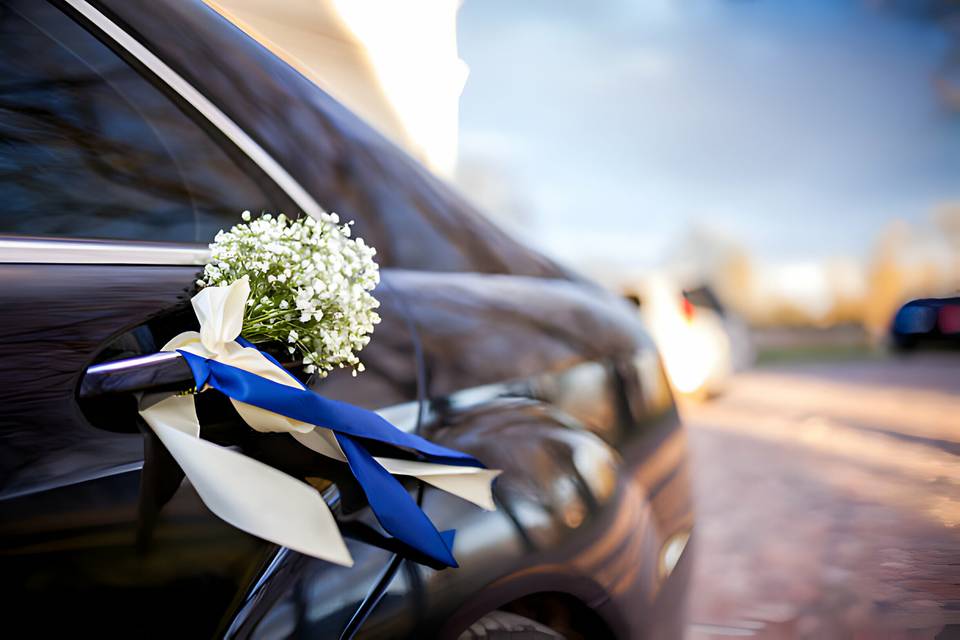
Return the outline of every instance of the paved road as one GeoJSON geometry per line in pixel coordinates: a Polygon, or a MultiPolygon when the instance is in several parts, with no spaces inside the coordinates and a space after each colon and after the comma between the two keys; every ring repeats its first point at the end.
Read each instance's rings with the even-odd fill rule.
{"type": "Polygon", "coordinates": [[[902,359],[796,365],[759,369],[739,376],[724,395],[714,401],[683,407],[689,427],[698,503],[697,566],[692,593],[688,640],[735,637],[832,639],[960,638],[960,354],[930,354],[902,359]]]}

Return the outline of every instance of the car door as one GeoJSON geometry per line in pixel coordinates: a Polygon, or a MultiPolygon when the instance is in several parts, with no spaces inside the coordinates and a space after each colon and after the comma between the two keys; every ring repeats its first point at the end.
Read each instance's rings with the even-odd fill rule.
{"type": "MultiPolygon", "coordinates": [[[[96,364],[153,353],[172,335],[195,326],[188,302],[214,232],[237,221],[242,209],[298,211],[299,205],[248,156],[130,57],[50,3],[6,0],[0,6],[0,309],[0,568],[6,625],[39,633],[96,628],[101,635],[208,636],[241,624],[252,600],[267,598],[256,580],[283,558],[339,587],[328,597],[298,592],[306,619],[320,619],[336,630],[344,625],[392,555],[371,543],[347,540],[357,565],[349,570],[290,554],[228,525],[211,515],[161,447],[139,428],[134,393],[113,393],[103,379],[85,375],[96,364]]],[[[361,533],[368,515],[341,468],[279,439],[243,428],[225,400],[202,393],[197,404],[205,437],[282,467],[314,484],[361,533]]],[[[383,321],[376,340],[364,354],[368,372],[360,383],[346,384],[337,375],[324,382],[325,394],[372,407],[401,404],[397,422],[416,417],[401,405],[415,396],[417,384],[410,333],[389,290],[390,275],[380,292],[383,321]]],[[[183,369],[165,375],[173,387],[190,384],[183,369]]]]}

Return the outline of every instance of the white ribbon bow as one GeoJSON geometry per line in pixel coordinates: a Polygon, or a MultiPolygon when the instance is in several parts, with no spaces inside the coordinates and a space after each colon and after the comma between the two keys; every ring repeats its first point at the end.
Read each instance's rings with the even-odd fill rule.
{"type": "MultiPolygon", "coordinates": [[[[140,414],[177,461],[207,507],[216,515],[239,529],[299,552],[350,567],[353,562],[330,510],[315,488],[276,469],[233,450],[202,440],[193,396],[172,396],[141,410],[140,414]]],[[[167,343],[161,351],[182,350],[244,370],[280,384],[300,388],[290,376],[256,349],[244,347],[235,342],[242,329],[243,313],[249,293],[249,281],[241,279],[225,287],[205,287],[191,301],[200,324],[201,330],[181,333],[167,343]]],[[[488,510],[495,509],[490,484],[501,471],[390,458],[376,457],[376,461],[391,474],[413,476],[488,510]]],[[[347,460],[332,431],[231,399],[239,415],[251,427],[260,432],[287,432],[301,444],[320,454],[342,461],[347,460]]]]}

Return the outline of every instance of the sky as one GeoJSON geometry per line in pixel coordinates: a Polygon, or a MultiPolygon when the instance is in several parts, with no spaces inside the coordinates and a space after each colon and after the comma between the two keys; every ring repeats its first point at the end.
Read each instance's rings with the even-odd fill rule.
{"type": "Polygon", "coordinates": [[[664,259],[690,229],[706,229],[735,240],[763,260],[867,256],[880,229],[895,218],[924,224],[938,204],[960,201],[960,113],[949,111],[934,90],[933,76],[949,50],[949,40],[936,24],[870,8],[865,0],[465,0],[458,18],[459,53],[471,70],[460,102],[460,157],[464,187],[529,241],[557,257],[578,260],[615,256],[620,260],[649,265],[664,259]],[[476,172],[486,174],[484,189],[498,193],[492,200],[477,188],[476,172]]]}

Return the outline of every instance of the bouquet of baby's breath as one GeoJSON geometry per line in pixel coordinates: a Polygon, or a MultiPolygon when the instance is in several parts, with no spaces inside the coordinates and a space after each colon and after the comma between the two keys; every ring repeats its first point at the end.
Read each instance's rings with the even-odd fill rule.
{"type": "Polygon", "coordinates": [[[252,221],[249,211],[242,213],[243,222],[226,231],[219,231],[210,247],[212,255],[197,286],[224,286],[244,277],[249,280],[250,294],[245,311],[241,336],[253,343],[278,342],[286,344],[289,353],[302,352],[306,372],[324,376],[336,367],[351,367],[354,375],[365,368],[356,354],[369,342],[369,336],[380,319],[375,310],[380,305],[371,292],[379,281],[378,266],[374,260],[375,249],[366,245],[361,237],[351,238],[350,224],[340,224],[337,214],[323,214],[317,219],[310,217],[291,219],[281,214],[275,217],[267,213],[252,221]]]}

